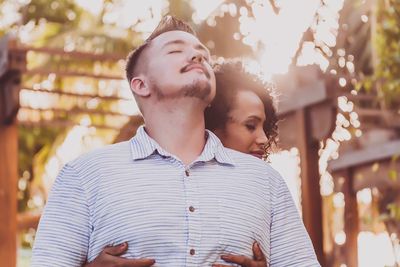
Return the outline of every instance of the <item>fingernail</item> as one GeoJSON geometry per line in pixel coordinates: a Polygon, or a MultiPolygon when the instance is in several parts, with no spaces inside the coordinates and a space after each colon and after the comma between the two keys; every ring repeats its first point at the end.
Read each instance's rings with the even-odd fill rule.
{"type": "Polygon", "coordinates": [[[119,245],[122,247],[125,247],[126,246],[126,242],[123,243],[119,245]]]}

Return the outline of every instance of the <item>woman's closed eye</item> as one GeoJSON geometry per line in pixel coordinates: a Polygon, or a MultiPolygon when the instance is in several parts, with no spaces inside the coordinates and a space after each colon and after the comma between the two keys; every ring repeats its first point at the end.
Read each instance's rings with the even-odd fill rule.
{"type": "Polygon", "coordinates": [[[256,125],[251,123],[246,123],[245,126],[249,131],[254,131],[256,129],[256,125]]]}
{"type": "Polygon", "coordinates": [[[169,52],[168,53],[168,54],[179,53],[183,51],[180,50],[173,50],[169,52]]]}

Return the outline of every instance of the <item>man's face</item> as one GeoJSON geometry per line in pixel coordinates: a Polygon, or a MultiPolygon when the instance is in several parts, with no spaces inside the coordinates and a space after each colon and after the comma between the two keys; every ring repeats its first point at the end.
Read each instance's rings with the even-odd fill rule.
{"type": "Polygon", "coordinates": [[[151,41],[151,44],[147,52],[147,57],[148,61],[147,68],[147,75],[151,88],[159,101],[188,97],[192,97],[200,99],[209,104],[215,95],[215,75],[209,63],[209,51],[194,35],[181,31],[171,31],[162,34],[151,41]]]}

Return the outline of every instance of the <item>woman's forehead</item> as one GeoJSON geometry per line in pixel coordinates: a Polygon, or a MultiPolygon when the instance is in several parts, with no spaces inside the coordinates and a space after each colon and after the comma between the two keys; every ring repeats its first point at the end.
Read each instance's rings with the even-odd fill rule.
{"type": "Polygon", "coordinates": [[[261,118],[261,119],[265,118],[265,110],[263,102],[257,94],[250,90],[239,90],[236,95],[235,98],[231,111],[232,111],[232,115],[235,115],[243,117],[244,116],[249,116],[253,115],[261,118]]]}

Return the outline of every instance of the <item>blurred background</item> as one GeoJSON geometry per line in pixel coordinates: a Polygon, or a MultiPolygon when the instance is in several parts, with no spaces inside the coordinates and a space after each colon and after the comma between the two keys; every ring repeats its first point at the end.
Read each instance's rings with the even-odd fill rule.
{"type": "Polygon", "coordinates": [[[0,261],[4,267],[29,266],[32,246],[38,221],[50,188],[60,168],[67,162],[92,149],[131,138],[142,120],[123,74],[126,55],[146,38],[165,14],[171,14],[189,22],[197,32],[201,41],[209,48],[215,61],[236,56],[244,60],[249,70],[276,84],[276,103],[280,119],[279,147],[271,157],[271,164],[284,176],[310,235],[321,265],[331,267],[367,267],[400,266],[400,162],[400,1],[394,0],[149,0],[0,0],[0,261]]]}

